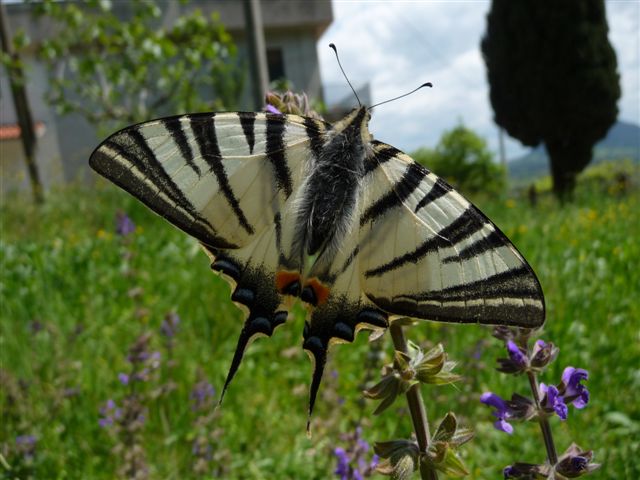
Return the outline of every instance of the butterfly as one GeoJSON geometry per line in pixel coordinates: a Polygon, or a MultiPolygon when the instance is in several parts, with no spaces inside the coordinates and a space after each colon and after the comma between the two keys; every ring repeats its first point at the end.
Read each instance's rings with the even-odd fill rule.
{"type": "Polygon", "coordinates": [[[119,130],[100,144],[90,157],[91,167],[199,242],[211,259],[211,268],[225,277],[232,286],[231,300],[246,310],[246,315],[223,391],[234,377],[249,343],[258,336],[271,336],[279,325],[285,324],[293,300],[300,299],[308,310],[303,333],[303,346],[314,363],[309,399],[309,416],[313,411],[330,345],[353,341],[359,329],[384,330],[394,318],[405,316],[433,321],[538,327],[545,321],[544,297],[534,271],[507,238],[491,221],[443,180],[393,146],[374,140],[368,129],[370,110],[359,106],[335,124],[303,116],[257,112],[188,114],[154,120],[119,130]]]}

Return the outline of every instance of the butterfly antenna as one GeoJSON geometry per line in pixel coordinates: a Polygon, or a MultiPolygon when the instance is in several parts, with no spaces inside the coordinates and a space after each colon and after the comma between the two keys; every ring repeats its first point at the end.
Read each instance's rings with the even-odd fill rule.
{"type": "Polygon", "coordinates": [[[348,84],[352,90],[358,102],[359,106],[363,106],[362,105],[356,92],[348,78],[341,64],[335,44],[331,43],[330,42],[329,46],[334,52],[335,53],[338,64],[348,84]]]}
{"type": "Polygon", "coordinates": [[[379,103],[372,106],[368,108],[368,110],[372,110],[373,108],[383,104],[391,102],[407,96],[412,94],[417,91],[425,87],[432,87],[432,85],[430,82],[426,82],[413,90],[409,92],[399,96],[379,103]]]}

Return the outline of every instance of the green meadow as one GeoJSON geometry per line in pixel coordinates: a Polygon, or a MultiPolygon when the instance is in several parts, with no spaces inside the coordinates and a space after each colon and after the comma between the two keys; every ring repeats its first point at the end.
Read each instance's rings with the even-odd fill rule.
{"type": "MultiPolygon", "coordinates": [[[[334,447],[345,446],[357,426],[368,443],[410,436],[411,424],[406,405],[400,400],[380,416],[372,416],[376,403],[362,398],[361,391],[379,377],[382,365],[392,360],[391,340],[387,334],[371,343],[362,331],[354,345],[339,345],[332,350],[308,438],[305,428],[311,364],[301,347],[303,323],[302,307],[271,338],[254,341],[219,410],[215,408],[242,324],[243,314],[230,300],[230,286],[210,271],[208,258],[193,241],[116,188],[100,182],[95,189],[71,186],[51,192],[44,207],[34,207],[25,195],[4,198],[1,209],[0,336],[0,473],[1,478],[74,479],[148,478],[313,479],[335,478],[334,447]],[[127,213],[136,229],[124,237],[114,231],[118,212],[127,213]],[[170,332],[161,328],[167,314],[177,313],[181,322],[170,332]],[[138,364],[132,364],[130,350],[135,341],[146,357],[138,364]],[[123,411],[138,413],[124,428],[123,411]],[[201,393],[207,382],[216,390],[201,393]]],[[[523,195],[500,199],[478,199],[479,206],[512,240],[536,270],[547,296],[547,322],[539,337],[560,347],[560,355],[540,379],[547,384],[558,383],[566,365],[588,369],[591,401],[583,411],[571,407],[567,421],[550,420],[560,454],[573,442],[595,451],[595,462],[603,464],[592,479],[640,479],[640,214],[638,190],[584,180],[573,202],[563,206],[543,193],[534,208],[523,195]]],[[[491,410],[479,402],[480,394],[490,390],[504,397],[528,393],[527,379],[495,372],[496,359],[506,355],[503,346],[486,327],[420,322],[406,330],[407,337],[426,348],[441,341],[463,379],[455,385],[422,388],[431,423],[452,411],[477,434],[461,451],[473,479],[501,479],[503,466],[516,462],[543,463],[544,447],[536,423],[519,423],[511,436],[493,429],[491,410]]]]}

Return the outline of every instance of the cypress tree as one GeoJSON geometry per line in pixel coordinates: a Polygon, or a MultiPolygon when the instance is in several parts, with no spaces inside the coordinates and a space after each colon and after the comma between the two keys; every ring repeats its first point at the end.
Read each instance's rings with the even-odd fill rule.
{"type": "Polygon", "coordinates": [[[593,145],[604,136],[617,117],[620,92],[616,55],[607,37],[608,30],[604,0],[493,0],[487,19],[487,30],[481,45],[490,84],[490,97],[496,123],[524,144],[533,147],[544,141],[550,159],[554,193],[561,199],[566,199],[574,190],[577,175],[591,162],[593,145]]]}

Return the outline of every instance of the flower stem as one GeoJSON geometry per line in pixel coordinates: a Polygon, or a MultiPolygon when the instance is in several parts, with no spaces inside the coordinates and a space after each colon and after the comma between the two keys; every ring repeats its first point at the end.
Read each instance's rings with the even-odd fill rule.
{"type": "MultiPolygon", "coordinates": [[[[551,465],[555,465],[557,463],[558,459],[552,434],[547,416],[539,415],[538,419],[541,431],[544,441],[547,453],[548,460],[551,465]]],[[[541,409],[538,384],[536,376],[534,372],[528,371],[527,373],[533,397],[538,412],[541,412],[541,409]]]]}
{"type": "MultiPolygon", "coordinates": [[[[415,384],[406,392],[406,396],[420,453],[426,453],[430,442],[430,435],[426,409],[423,401],[419,384],[415,384]]],[[[408,350],[406,338],[403,331],[403,327],[392,322],[389,328],[395,350],[407,354],[408,350]]],[[[432,469],[428,469],[426,473],[422,475],[422,480],[437,480],[438,476],[436,471],[432,469]]]]}

